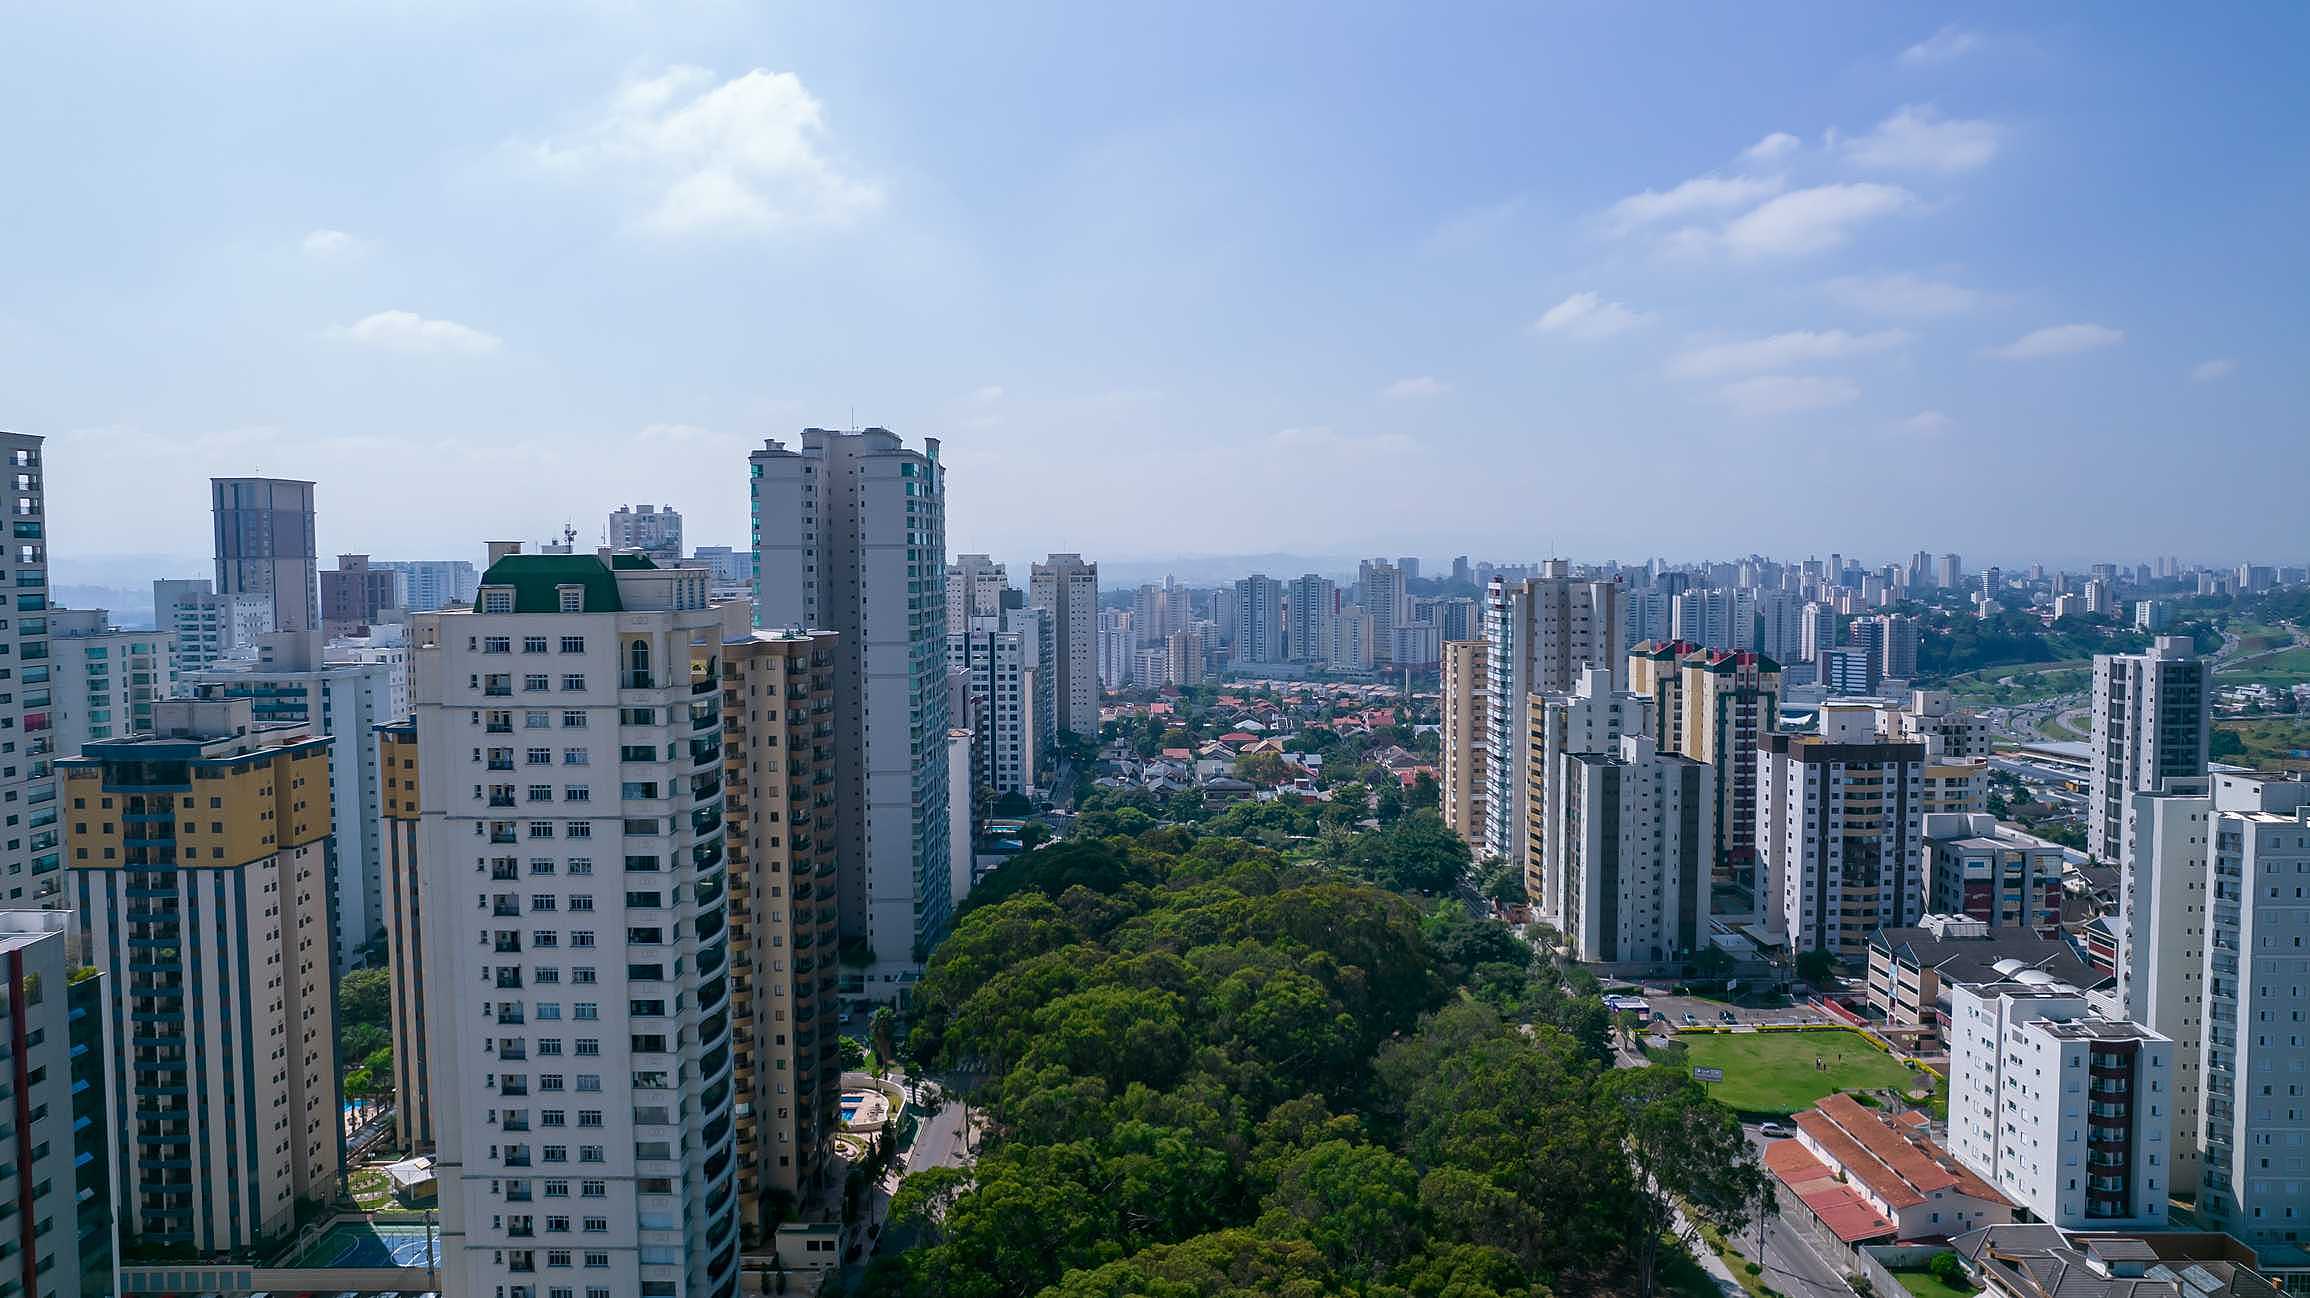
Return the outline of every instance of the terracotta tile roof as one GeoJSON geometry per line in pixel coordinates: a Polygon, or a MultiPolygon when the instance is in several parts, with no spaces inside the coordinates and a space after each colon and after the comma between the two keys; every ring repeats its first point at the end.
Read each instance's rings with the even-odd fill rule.
{"type": "Polygon", "coordinates": [[[1908,1115],[1890,1120],[1842,1093],[1826,1097],[1816,1109],[1797,1116],[1798,1125],[1840,1164],[1847,1175],[1864,1182],[1881,1200],[1900,1208],[1920,1203],[1946,1191],[1999,1204],[2006,1200],[1974,1173],[1963,1168],[1923,1135],[1921,1120],[1908,1115]]]}
{"type": "Polygon", "coordinates": [[[1821,1222],[1847,1244],[1895,1235],[1897,1227],[1852,1189],[1836,1179],[1834,1173],[1794,1139],[1773,1141],[1764,1148],[1765,1167],[1799,1196],[1821,1222]]]}

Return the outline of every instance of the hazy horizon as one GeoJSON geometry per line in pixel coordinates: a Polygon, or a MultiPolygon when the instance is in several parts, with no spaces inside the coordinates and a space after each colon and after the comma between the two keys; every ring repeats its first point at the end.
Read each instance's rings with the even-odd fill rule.
{"type": "Polygon", "coordinates": [[[318,480],[322,550],[427,557],[576,524],[586,544],[618,503],[673,503],[698,543],[745,543],[747,450],[813,423],[940,437],[950,471],[949,550],[1002,554],[1605,555],[1952,551],[1989,556],[2301,560],[2301,454],[2310,166],[2278,122],[2310,120],[2303,8],[1770,9],[1461,11],[1301,4],[1154,9],[545,5],[419,4],[369,12],[262,3],[126,14],[78,5],[0,17],[22,60],[0,97],[0,134],[26,198],[0,213],[0,426],[46,435],[55,562],[206,550],[208,476],[263,472],[318,480]]]}

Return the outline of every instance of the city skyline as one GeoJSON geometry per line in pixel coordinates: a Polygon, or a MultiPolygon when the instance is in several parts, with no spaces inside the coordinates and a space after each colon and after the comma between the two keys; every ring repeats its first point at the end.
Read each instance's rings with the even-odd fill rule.
{"type": "Polygon", "coordinates": [[[540,52],[528,12],[325,15],[260,6],[118,27],[75,11],[12,18],[27,43],[57,50],[9,88],[1,135],[46,196],[6,215],[0,365],[13,427],[49,436],[65,519],[108,519],[61,547],[77,553],[172,553],[207,527],[193,478],[255,472],[338,485],[321,547],[418,558],[422,539],[466,530],[536,538],[634,500],[672,502],[700,541],[743,542],[738,461],[810,422],[941,438],[959,489],[954,547],[1022,560],[1062,544],[1105,556],[1259,552],[1580,555],[1824,550],[1881,530],[1887,491],[1928,499],[1942,546],[2055,560],[2133,549],[2213,560],[2269,555],[2291,542],[2282,475],[2225,472],[2220,500],[2141,469],[2188,445],[2214,466],[2249,463],[2292,427],[2300,312],[2252,286],[2299,279],[2300,161],[2235,123],[2302,109],[2283,62],[2306,21],[2298,12],[2039,14],[1848,15],[1830,31],[1793,13],[1698,13],[1667,29],[1610,13],[1510,15],[1484,25],[1370,10],[1234,13],[1215,47],[1208,10],[1131,16],[594,10],[540,52]],[[1537,519],[1519,504],[1550,480],[1622,472],[1640,444],[1660,509],[1639,535],[1590,492],[1537,519]],[[117,70],[103,95],[76,76],[79,50],[117,70]],[[1144,492],[1150,460],[1200,469],[1144,492]],[[593,466],[622,464],[615,498],[593,466]]]}

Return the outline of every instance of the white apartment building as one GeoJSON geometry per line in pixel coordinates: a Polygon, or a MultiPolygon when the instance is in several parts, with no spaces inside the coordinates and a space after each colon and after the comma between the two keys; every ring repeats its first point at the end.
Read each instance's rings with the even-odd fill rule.
{"type": "Polygon", "coordinates": [[[1574,754],[1617,754],[1626,735],[1657,737],[1657,704],[1651,697],[1615,688],[1612,671],[1600,665],[1582,668],[1571,691],[1526,696],[1525,747],[1498,757],[1528,767],[1518,782],[1528,800],[1522,820],[1528,830],[1522,853],[1526,893],[1544,915],[1560,925],[1569,922],[1576,902],[1568,893],[1570,866],[1565,854],[1569,845],[1562,824],[1567,809],[1567,759],[1574,754]]]}
{"type": "Polygon", "coordinates": [[[983,554],[965,554],[946,565],[944,594],[949,634],[970,624],[971,618],[998,617],[1002,614],[1003,595],[1010,590],[1006,566],[983,554]]]}
{"type": "Polygon", "coordinates": [[[373,566],[402,573],[406,578],[406,607],[411,611],[436,611],[454,604],[471,604],[478,586],[479,571],[471,562],[463,560],[380,561],[373,561],[373,566]]]}
{"type": "Polygon", "coordinates": [[[1398,565],[1383,559],[1361,560],[1358,577],[1358,606],[1371,618],[1372,638],[1376,653],[1385,661],[1394,648],[1394,633],[1397,627],[1408,618],[1409,604],[1405,573],[1398,565]]]}
{"type": "Polygon", "coordinates": [[[1376,666],[1378,650],[1372,616],[1360,607],[1342,608],[1333,623],[1334,636],[1329,665],[1332,670],[1345,672],[1369,672],[1376,666]]]}
{"type": "Polygon", "coordinates": [[[54,690],[49,659],[48,582],[42,437],[0,431],[0,472],[5,472],[11,537],[0,558],[0,598],[14,609],[0,629],[0,736],[0,804],[10,808],[10,823],[0,830],[0,894],[9,906],[61,907],[53,724],[54,690]]]}
{"type": "Polygon", "coordinates": [[[1760,739],[1757,834],[1760,897],[1779,897],[1778,914],[1761,904],[1769,924],[1784,935],[1792,951],[1824,949],[1841,956],[1861,956],[1874,930],[1915,925],[1925,913],[1926,886],[1922,841],[1926,745],[1883,740],[1878,734],[1874,707],[1831,703],[1822,707],[1817,734],[1767,734],[1760,739]]]}
{"type": "Polygon", "coordinates": [[[1055,553],[1030,568],[1029,606],[1048,610],[1054,643],[1049,685],[1055,699],[1055,727],[1093,741],[1099,734],[1100,653],[1097,563],[1084,561],[1079,554],[1055,553]]]}
{"type": "Polygon", "coordinates": [[[614,550],[638,550],[664,566],[677,565],[684,557],[683,520],[681,513],[669,505],[622,506],[608,515],[607,544],[614,550]]]}
{"type": "Polygon", "coordinates": [[[1114,692],[1126,688],[1131,682],[1132,656],[1138,647],[1136,635],[1128,626],[1128,615],[1118,610],[1103,610],[1101,616],[1101,626],[1097,633],[1098,680],[1101,691],[1114,692]]]}
{"type": "Polygon", "coordinates": [[[1036,676],[1032,629],[1004,629],[1000,615],[971,618],[967,630],[950,632],[946,637],[949,667],[967,672],[974,719],[973,762],[976,783],[999,795],[1011,793],[1027,794],[1032,788],[1040,738],[1033,704],[1036,676]]]}
{"type": "Polygon", "coordinates": [[[1390,663],[1397,667],[1429,668],[1437,665],[1441,655],[1441,641],[1438,627],[1426,622],[1402,622],[1391,632],[1390,663]]]}
{"type": "Polygon", "coordinates": [[[258,638],[275,631],[271,598],[258,594],[215,594],[208,579],[163,579],[153,582],[156,628],[173,635],[173,658],[179,671],[199,670],[217,662],[254,657],[258,638]]]}
{"type": "Polygon", "coordinates": [[[1486,639],[1489,643],[1487,749],[1495,757],[1488,767],[1486,851],[1529,867],[1529,762],[1511,759],[1530,744],[1528,696],[1573,691],[1583,669],[1599,666],[1612,673],[1612,690],[1626,688],[1626,652],[1617,581],[1574,579],[1566,562],[1551,559],[1540,576],[1513,581],[1495,578],[1487,590],[1486,639]]]}
{"type": "Polygon", "coordinates": [[[2166,779],[2156,791],[2132,793],[2126,821],[2130,838],[2120,869],[2116,1008],[2124,1017],[2170,1038],[2175,1044],[2170,1128],[2175,1185],[2187,1188],[2199,1184],[2204,1094],[2205,980],[2212,797],[2209,777],[2166,779]]]}
{"type": "MultiPolygon", "coordinates": [[[[1234,662],[1244,666],[1268,665],[1288,661],[1285,639],[1284,588],[1282,584],[1262,574],[1253,574],[1237,581],[1234,588],[1235,619],[1234,662]]],[[[1142,643],[1162,644],[1168,632],[1150,635],[1142,628],[1142,643]]]]}
{"type": "Polygon", "coordinates": [[[502,554],[483,576],[475,607],[412,618],[422,858],[431,874],[421,920],[444,1292],[462,1295],[576,1293],[663,1298],[733,1293],[739,1243],[723,796],[722,612],[708,604],[709,570],[657,568],[641,555],[528,555],[502,554]]]}
{"type": "Polygon", "coordinates": [[[2174,1184],[2171,1133],[2173,1042],[2134,1023],[2095,1017],[2083,993],[2041,972],[2025,970],[2006,981],[1952,986],[1950,1148],[1959,1160],[2040,1220],[2065,1229],[2139,1228],[2163,1225],[2174,1184]]]}
{"type": "Polygon", "coordinates": [[[1610,964],[1664,965],[1689,956],[1708,941],[1711,873],[1714,859],[1713,780],[1707,764],[1673,753],[1663,754],[1649,735],[1623,735],[1616,752],[1567,752],[1560,818],[1552,836],[1560,841],[1560,926],[1577,960],[1610,964]]]}
{"type": "Polygon", "coordinates": [[[319,735],[333,738],[328,767],[336,851],[332,893],[335,928],[331,936],[334,967],[341,973],[354,967],[363,946],[386,932],[384,845],[380,829],[382,782],[372,735],[375,727],[407,716],[407,683],[401,669],[389,662],[339,662],[323,644],[318,632],[272,634],[261,638],[256,662],[221,664],[180,675],[181,688],[190,696],[249,699],[257,722],[303,722],[319,735]]]}
{"type": "Polygon", "coordinates": [[[914,452],[889,430],[871,428],[854,433],[805,428],[799,448],[772,440],[750,457],[758,626],[827,629],[837,632],[835,826],[843,868],[842,939],[871,948],[872,964],[846,977],[848,994],[895,1000],[920,974],[922,962],[946,933],[951,917],[948,809],[944,477],[936,438],[914,452]]]}
{"type": "Polygon", "coordinates": [[[2205,921],[2202,1171],[2196,1203],[2207,1224],[2259,1248],[2300,1245],[2310,1234],[2310,888],[2310,786],[2298,773],[2288,778],[2218,774],[2212,779],[2211,864],[2205,921]]]}
{"type": "Polygon", "coordinates": [[[2124,817],[2130,794],[2156,789],[2164,779],[2204,775],[2208,764],[2212,691],[2208,661],[2197,657],[2188,637],[2160,636],[2147,653],[2095,656],[2093,673],[2087,848],[2099,861],[2120,863],[2126,840],[2124,817]]]}
{"type": "Polygon", "coordinates": [[[151,729],[153,704],[174,693],[173,637],[156,630],[125,630],[110,624],[107,610],[93,610],[54,610],[49,617],[56,753],[63,755],[77,754],[88,741],[138,734],[151,729]]]}
{"type": "Polygon", "coordinates": [[[1290,661],[1322,665],[1332,659],[1337,638],[1337,620],[1341,611],[1341,599],[1337,584],[1312,572],[1292,580],[1287,587],[1287,645],[1290,661]]]}

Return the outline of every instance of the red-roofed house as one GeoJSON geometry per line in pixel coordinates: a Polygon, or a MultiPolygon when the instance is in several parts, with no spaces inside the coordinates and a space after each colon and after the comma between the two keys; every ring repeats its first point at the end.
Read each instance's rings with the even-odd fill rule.
{"type": "Polygon", "coordinates": [[[1794,1118],[1798,1134],[1794,1141],[1810,1158],[1831,1171],[1876,1214],[1892,1223],[1896,1239],[1905,1240],[1948,1238],[1973,1229],[2013,1221],[2012,1204],[1926,1136],[1922,1124],[1888,1119],[1848,1095],[1836,1094],[1794,1118]]]}
{"type": "Polygon", "coordinates": [[[1796,1140],[1783,1139],[1766,1145],[1763,1161],[1767,1170],[1791,1190],[1821,1227],[1849,1246],[1889,1242],[1895,1238],[1896,1225],[1872,1206],[1796,1140]]]}

